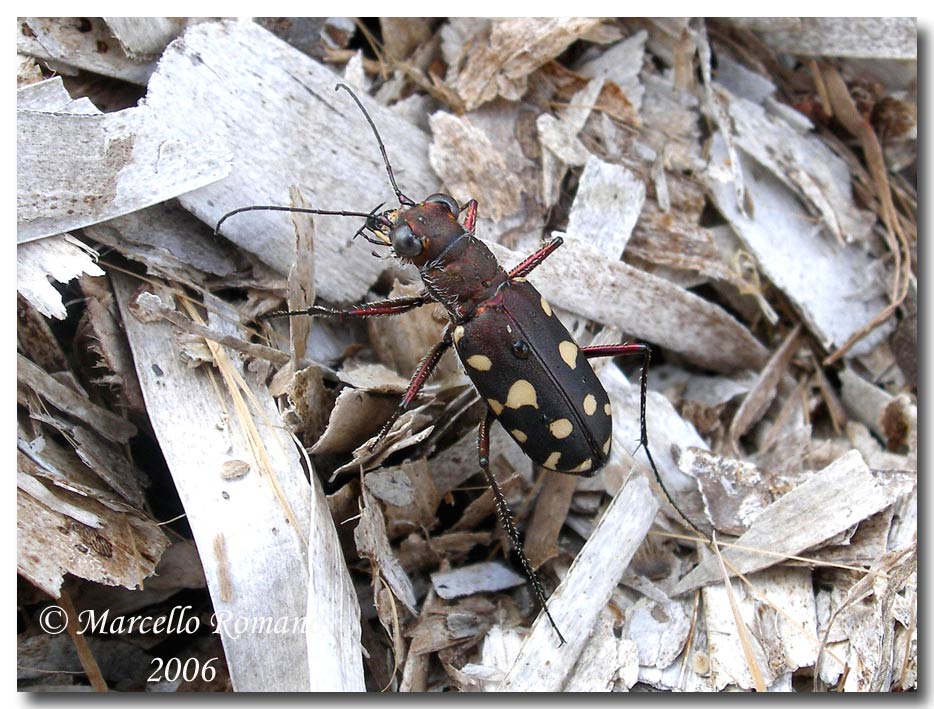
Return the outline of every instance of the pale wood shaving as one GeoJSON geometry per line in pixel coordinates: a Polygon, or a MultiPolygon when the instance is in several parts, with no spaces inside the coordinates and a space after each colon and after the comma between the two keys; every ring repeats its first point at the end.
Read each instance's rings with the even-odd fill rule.
{"type": "MultiPolygon", "coordinates": [[[[254,460],[255,455],[234,416],[233,402],[222,395],[207,373],[190,369],[178,360],[178,349],[167,322],[140,323],[128,310],[132,286],[124,279],[115,279],[115,289],[151,419],[169,465],[200,549],[211,549],[216,536],[222,533],[230,561],[225,565],[210,552],[201,555],[216,611],[229,618],[248,617],[303,618],[307,599],[307,549],[310,495],[307,480],[288,437],[265,426],[269,456],[303,527],[295,529],[264,475],[248,475],[231,482],[221,475],[223,463],[234,453],[240,460],[254,460]],[[221,597],[221,580],[227,577],[233,594],[226,600],[221,597]]],[[[269,636],[261,647],[238,636],[232,624],[221,633],[233,685],[237,689],[287,688],[308,689],[306,637],[300,632],[269,636]]],[[[270,422],[277,415],[267,394],[264,402],[270,422]]]]}
{"type": "Polygon", "coordinates": [[[119,41],[115,40],[108,25],[100,18],[35,18],[23,18],[18,26],[17,39],[18,51],[45,61],[56,67],[62,66],[72,73],[78,68],[138,84],[145,85],[155,68],[155,62],[150,61],[138,62],[125,54],[119,41]]]}
{"type": "Polygon", "coordinates": [[[455,88],[463,100],[467,110],[471,110],[499,95],[512,100],[518,99],[525,93],[528,74],[559,54],[577,38],[587,34],[600,24],[601,19],[575,18],[523,18],[492,21],[488,38],[475,44],[456,80],[455,88]]]}
{"type": "Polygon", "coordinates": [[[67,235],[21,245],[17,249],[17,291],[42,314],[61,320],[66,318],[67,312],[61,296],[49,281],[49,276],[60,283],[66,283],[83,274],[94,276],[101,276],[105,273],[95,262],[95,254],[84,245],[67,235]]]}
{"type": "Polygon", "coordinates": [[[448,599],[479,593],[497,591],[522,585],[526,580],[499,562],[494,561],[465,566],[455,570],[431,574],[432,585],[439,598],[448,599]]]}
{"type": "MultiPolygon", "coordinates": [[[[751,159],[740,156],[744,171],[755,177],[746,181],[746,187],[755,206],[754,215],[743,216],[730,186],[722,181],[724,175],[719,169],[711,172],[709,186],[716,205],[757,259],[763,272],[795,302],[803,319],[825,347],[837,343],[842,344],[881,308],[884,301],[880,291],[867,290],[866,273],[871,261],[861,250],[854,248],[833,248],[802,212],[798,200],[773,177],[754,172],[751,159]],[[834,273],[834,278],[812,278],[815,273],[834,273]]],[[[718,132],[713,141],[712,158],[715,166],[725,165],[729,157],[718,132]]],[[[876,330],[871,337],[859,343],[856,352],[868,352],[890,332],[890,327],[876,330]]]]}
{"type": "Polygon", "coordinates": [[[555,621],[562,630],[568,643],[559,647],[555,634],[544,614],[537,619],[514,664],[499,686],[499,691],[555,691],[563,687],[616,583],[655,516],[657,506],[645,480],[636,479],[619,492],[561,583],[549,599],[549,609],[555,621]]]}
{"type": "Polygon", "coordinates": [[[135,514],[114,511],[93,500],[76,496],[60,489],[51,500],[41,482],[35,481],[17,491],[17,571],[53,598],[59,598],[65,572],[108,585],[120,585],[131,589],[142,585],[145,577],[153,573],[159,557],[168,544],[168,539],[153,521],[135,514]],[[38,491],[40,497],[53,503],[54,508],[31,495],[29,489],[38,491]],[[88,522],[99,522],[99,526],[93,525],[88,522]],[[83,518],[77,521],[75,514],[83,518]]]}
{"type": "Polygon", "coordinates": [[[137,428],[130,422],[93,403],[81,394],[60,383],[23,356],[18,354],[17,363],[17,379],[62,411],[88,424],[109,440],[123,444],[136,434],[137,428]]]}
{"type": "Polygon", "coordinates": [[[606,163],[591,155],[587,160],[580,178],[577,195],[568,218],[567,234],[582,240],[590,240],[596,248],[610,258],[619,258],[624,250],[641,211],[645,197],[644,183],[623,166],[606,163]]]}
{"type": "Polygon", "coordinates": [[[854,18],[815,17],[811,18],[787,18],[777,25],[756,23],[755,28],[760,31],[765,42],[777,50],[793,54],[817,56],[867,57],[905,60],[917,58],[917,19],[908,17],[854,18]]]}
{"type": "Polygon", "coordinates": [[[138,61],[149,60],[161,53],[170,42],[182,33],[186,21],[175,18],[161,17],[137,18],[108,17],[103,19],[124,51],[131,60],[138,61]]]}
{"type": "Polygon", "coordinates": [[[465,119],[441,111],[430,116],[430,123],[433,139],[429,153],[432,168],[442,179],[452,195],[462,204],[473,198],[479,201],[485,214],[492,220],[499,220],[514,214],[519,206],[521,186],[513,171],[487,136],[465,119]],[[499,176],[494,182],[489,179],[490,174],[499,176]]]}
{"type": "Polygon", "coordinates": [[[77,115],[20,110],[17,117],[17,138],[20,148],[17,153],[17,241],[28,241],[90,225],[158,203],[218,180],[229,173],[228,154],[221,143],[206,140],[203,135],[187,139],[163,124],[148,105],[102,115],[77,115]]]}
{"type": "MultiPolygon", "coordinates": [[[[745,573],[771,566],[783,556],[797,554],[858,522],[894,502],[898,494],[894,494],[874,478],[858,453],[851,451],[772,504],[757,517],[748,531],[736,541],[736,548],[728,550],[723,555],[732,570],[745,573]],[[814,521],[804,529],[793,521],[803,515],[814,521]],[[847,490],[846,498],[841,497],[840,490],[847,490]],[[763,555],[759,549],[769,552],[763,555]]],[[[702,586],[717,576],[712,561],[708,559],[680,581],[675,592],[679,594],[702,586]]]]}
{"type": "Polygon", "coordinates": [[[739,440],[760,418],[775,396],[777,387],[798,347],[801,329],[798,324],[786,337],[781,346],[777,348],[745,398],[736,413],[730,427],[731,444],[734,450],[739,450],[739,440]]]}
{"type": "Polygon", "coordinates": [[[374,586],[379,578],[385,582],[397,599],[415,616],[416,600],[410,579],[399,563],[391,549],[386,533],[383,514],[374,497],[364,488],[363,498],[364,504],[359,524],[353,534],[360,554],[370,560],[374,586]]]}

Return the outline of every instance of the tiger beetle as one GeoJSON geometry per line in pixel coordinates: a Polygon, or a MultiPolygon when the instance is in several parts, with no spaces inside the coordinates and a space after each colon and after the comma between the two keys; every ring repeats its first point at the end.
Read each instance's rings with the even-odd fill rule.
{"type": "Polygon", "coordinates": [[[305,315],[359,317],[397,315],[435,301],[446,309],[449,320],[440,340],[421,360],[398,406],[369,447],[374,448],[418,395],[446,351],[453,346],[477,392],[488,407],[478,430],[479,465],[493,493],[498,516],[515,549],[535,595],[563,645],[565,641],[549,612],[542,584],[526,556],[506,500],[489,466],[490,427],[496,419],[534,463],[551,471],[589,477],[599,472],[609,459],[612,443],[612,420],[610,399],[589,363],[592,358],[633,355],[641,357],[640,442],[656,479],[662,483],[649,448],[646,427],[647,375],[651,352],[647,344],[635,343],[579,347],[546,300],[526,277],[563,243],[558,236],[507,272],[474,233],[478,204],[473,198],[461,208],[453,197],[437,192],[417,204],[399,190],[378,129],[357,96],[343,83],[335,88],[346,90],[363,113],[376,138],[399,207],[379,212],[381,205],[370,212],[341,211],[261,205],[238,208],[222,216],[215,231],[232,215],[255,210],[288,211],[319,215],[363,217],[366,221],[357,233],[378,246],[389,247],[402,262],[417,266],[425,288],[419,295],[371,302],[342,310],[315,305],[305,310],[271,312],[265,318],[305,315]],[[457,219],[464,212],[463,225],[457,219]]]}

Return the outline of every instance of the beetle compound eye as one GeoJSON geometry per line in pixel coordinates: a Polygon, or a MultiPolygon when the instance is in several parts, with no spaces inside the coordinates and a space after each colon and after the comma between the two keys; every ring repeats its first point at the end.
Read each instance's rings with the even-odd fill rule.
{"type": "Polygon", "coordinates": [[[444,204],[448,209],[452,215],[456,216],[460,213],[460,208],[455,200],[451,196],[441,193],[436,193],[426,198],[425,202],[438,202],[444,204]]]}
{"type": "Polygon", "coordinates": [[[393,250],[399,255],[404,257],[413,258],[419,255],[422,251],[423,245],[421,240],[416,236],[408,225],[404,222],[394,227],[390,234],[393,250]]]}

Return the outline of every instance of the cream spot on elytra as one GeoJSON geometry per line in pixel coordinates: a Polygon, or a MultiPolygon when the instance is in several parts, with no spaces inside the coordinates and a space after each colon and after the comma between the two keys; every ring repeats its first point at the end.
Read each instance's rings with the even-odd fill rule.
{"type": "Polygon", "coordinates": [[[487,371],[491,369],[492,365],[490,358],[481,354],[470,356],[466,361],[467,364],[478,371],[487,371]]]}
{"type": "Polygon", "coordinates": [[[611,416],[612,414],[612,409],[610,404],[606,403],[604,406],[604,412],[607,416],[611,416]]]}
{"type": "Polygon", "coordinates": [[[486,401],[496,416],[500,415],[503,409],[503,404],[494,399],[491,398],[486,401]]]}
{"type": "Polygon", "coordinates": [[[608,455],[610,450],[612,441],[612,437],[611,437],[609,438],[608,438],[603,447],[603,451],[604,455],[608,455]]]}
{"type": "Polygon", "coordinates": [[[541,296],[541,306],[546,315],[550,317],[552,315],[552,311],[550,306],[544,297],[545,296],[541,296]]]}
{"type": "Polygon", "coordinates": [[[571,423],[568,419],[563,418],[555,421],[549,425],[549,429],[553,436],[558,439],[564,439],[572,433],[573,427],[571,423]]]}
{"type": "Polygon", "coordinates": [[[554,452],[543,462],[543,467],[550,469],[555,470],[559,460],[561,456],[561,452],[554,452]]]}
{"type": "Polygon", "coordinates": [[[454,342],[456,346],[460,341],[464,334],[464,327],[459,325],[454,329],[453,336],[454,342]]]}
{"type": "Polygon", "coordinates": [[[517,409],[526,406],[530,406],[538,408],[536,391],[532,384],[526,380],[520,379],[513,383],[508,393],[505,406],[510,408],[517,409]]]}
{"type": "Polygon", "coordinates": [[[587,394],[583,401],[583,407],[586,415],[590,416],[594,414],[597,407],[597,403],[595,397],[591,394],[587,394]]]}
{"type": "Polygon", "coordinates": [[[592,459],[587,459],[577,467],[567,472],[576,473],[580,473],[585,472],[591,469],[592,465],[592,459]]]}
{"type": "Polygon", "coordinates": [[[513,438],[520,443],[525,443],[527,440],[527,436],[522,430],[515,429],[510,432],[513,438]]]}
{"type": "Polygon", "coordinates": [[[564,362],[572,369],[576,369],[576,363],[578,348],[575,343],[568,341],[562,341],[558,347],[560,355],[564,362]]]}

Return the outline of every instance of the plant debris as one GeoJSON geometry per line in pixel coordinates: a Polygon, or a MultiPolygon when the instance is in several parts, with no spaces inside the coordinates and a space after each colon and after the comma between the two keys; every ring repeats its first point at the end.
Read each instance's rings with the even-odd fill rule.
{"type": "Polygon", "coordinates": [[[38,691],[916,691],[918,684],[918,365],[917,26],[911,18],[606,19],[602,18],[266,18],[260,21],[188,18],[19,18],[17,41],[17,531],[18,687],[38,691]],[[422,294],[420,277],[363,229],[366,218],[397,206],[381,146],[403,197],[418,202],[436,191],[479,202],[475,232],[507,270],[557,235],[564,245],[527,276],[582,347],[639,340],[653,348],[645,413],[649,452],[640,441],[640,362],[592,361],[611,402],[614,425],[610,460],[592,479],[537,469],[507,432],[494,424],[488,460],[547,593],[551,623],[526,582],[478,462],[477,429],[487,409],[451,352],[405,412],[393,418],[413,371],[450,325],[436,302],[391,318],[276,316],[277,311],[331,310],[422,294]],[[254,209],[222,219],[231,210],[262,205],[353,212],[347,217],[254,209]],[[350,85],[381,135],[380,147],[368,121],[338,83],[350,85]]]}

